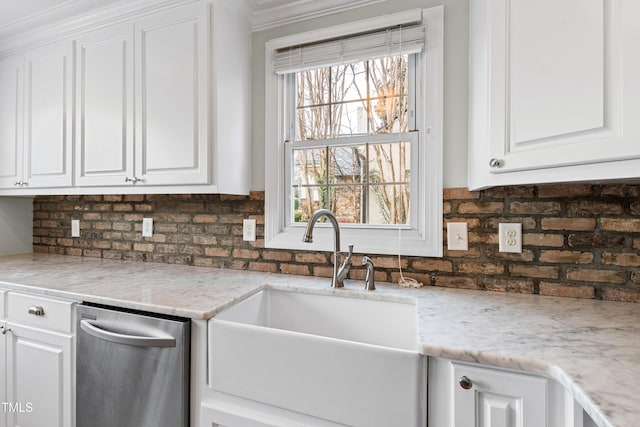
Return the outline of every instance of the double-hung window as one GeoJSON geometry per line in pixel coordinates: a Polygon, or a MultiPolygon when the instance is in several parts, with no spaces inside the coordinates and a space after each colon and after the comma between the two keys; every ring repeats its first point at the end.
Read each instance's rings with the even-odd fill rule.
{"type": "Polygon", "coordinates": [[[441,256],[442,243],[442,8],[409,11],[270,41],[266,50],[266,162],[265,247],[326,250],[332,247],[330,230],[316,232],[316,245],[301,243],[304,226],[316,209],[327,208],[335,214],[340,224],[343,244],[353,243],[355,252],[364,253],[441,256]]]}

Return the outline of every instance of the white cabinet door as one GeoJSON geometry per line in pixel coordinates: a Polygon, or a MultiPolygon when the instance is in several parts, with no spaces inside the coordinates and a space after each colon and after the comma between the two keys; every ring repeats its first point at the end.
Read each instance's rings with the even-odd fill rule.
{"type": "Polygon", "coordinates": [[[52,333],[39,329],[26,327],[9,321],[6,326],[11,330],[6,335],[7,343],[6,380],[7,390],[6,401],[16,405],[7,412],[8,426],[33,427],[49,426],[54,427],[72,427],[72,383],[75,377],[72,371],[72,348],[73,338],[68,335],[52,333]]]}
{"type": "Polygon", "coordinates": [[[15,188],[22,179],[23,158],[22,141],[23,126],[22,122],[23,116],[22,112],[23,94],[23,57],[12,57],[0,60],[0,184],[0,188],[15,188]]]}
{"type": "Polygon", "coordinates": [[[454,427],[539,427],[547,425],[547,382],[544,378],[460,364],[453,363],[453,378],[459,382],[454,388],[453,403],[454,427]]]}
{"type": "Polygon", "coordinates": [[[24,87],[25,101],[24,130],[24,167],[23,180],[28,187],[68,187],[72,185],[72,151],[73,79],[73,46],[71,41],[55,45],[50,45],[38,50],[28,52],[25,57],[25,83],[24,87]]]}
{"type": "Polygon", "coordinates": [[[134,160],[133,139],[133,86],[134,82],[133,73],[133,24],[124,24],[91,33],[76,40],[77,58],[76,83],[76,136],[77,140],[76,155],[76,185],[83,186],[124,185],[126,177],[132,177],[134,160]]]}
{"type": "Polygon", "coordinates": [[[618,167],[612,167],[611,163],[640,159],[640,121],[636,120],[640,112],[640,57],[634,47],[640,33],[636,18],[640,15],[640,3],[634,0],[564,0],[560,2],[552,0],[480,0],[470,2],[470,118],[469,139],[470,187],[594,179],[608,179],[640,176],[631,163],[620,163],[618,167]],[[600,169],[593,166],[610,163],[600,169]]]}
{"type": "Polygon", "coordinates": [[[210,96],[209,69],[209,7],[206,2],[177,8],[161,13],[154,14],[136,22],[136,162],[136,177],[145,185],[205,184],[209,182],[209,100],[210,96]]]}

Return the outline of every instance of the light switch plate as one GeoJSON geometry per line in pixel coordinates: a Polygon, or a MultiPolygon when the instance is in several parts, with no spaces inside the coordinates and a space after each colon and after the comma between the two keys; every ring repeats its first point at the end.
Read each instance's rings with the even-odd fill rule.
{"type": "Polygon", "coordinates": [[[142,227],[142,236],[145,237],[152,237],[153,235],[153,219],[151,218],[143,218],[142,227]]]}
{"type": "Polygon", "coordinates": [[[465,251],[468,250],[468,230],[466,222],[452,222],[447,224],[447,250],[461,250],[465,251]]]}
{"type": "Polygon", "coordinates": [[[499,223],[499,252],[514,253],[522,253],[522,223],[499,223]]]}
{"type": "Polygon", "coordinates": [[[254,219],[244,219],[243,222],[243,240],[246,241],[255,241],[256,239],[256,220],[254,219]]]}
{"type": "Polygon", "coordinates": [[[71,237],[80,237],[80,221],[76,219],[75,220],[71,220],[71,237]]]}

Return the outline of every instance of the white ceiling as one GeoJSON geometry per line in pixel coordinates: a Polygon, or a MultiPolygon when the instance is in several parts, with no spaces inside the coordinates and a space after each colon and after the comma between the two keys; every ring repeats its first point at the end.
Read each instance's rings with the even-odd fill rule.
{"type": "MultiPolygon", "coordinates": [[[[64,20],[88,13],[105,7],[117,2],[126,0],[0,0],[0,38],[10,36],[25,31],[29,31],[44,25],[64,20]]],[[[254,31],[286,23],[304,19],[379,2],[384,0],[245,0],[252,10],[254,31]]]]}

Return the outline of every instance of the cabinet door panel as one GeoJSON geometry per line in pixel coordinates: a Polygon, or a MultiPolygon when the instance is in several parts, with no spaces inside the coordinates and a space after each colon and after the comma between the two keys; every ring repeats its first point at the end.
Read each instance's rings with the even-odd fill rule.
{"type": "Polygon", "coordinates": [[[464,389],[456,384],[454,388],[454,396],[453,410],[455,427],[537,427],[547,425],[547,380],[542,378],[461,364],[453,363],[453,377],[456,381],[464,376],[472,380],[473,385],[471,389],[464,389]]]}
{"type": "Polygon", "coordinates": [[[23,153],[21,149],[22,133],[22,83],[23,71],[22,60],[17,58],[10,58],[0,61],[0,179],[0,188],[15,188],[14,183],[22,179],[23,153]]]}
{"type": "Polygon", "coordinates": [[[78,145],[76,157],[78,171],[76,180],[78,185],[123,185],[125,177],[133,175],[133,24],[128,24],[96,32],[77,40],[77,112],[76,125],[78,145]]]}
{"type": "Polygon", "coordinates": [[[25,61],[25,133],[24,143],[26,168],[24,179],[29,187],[55,187],[72,185],[72,96],[73,50],[71,41],[59,45],[48,46],[40,50],[27,53],[25,61]]]}
{"type": "Polygon", "coordinates": [[[7,397],[8,401],[19,405],[8,413],[8,426],[33,427],[45,426],[58,427],[71,427],[73,402],[71,403],[73,375],[71,361],[72,337],[60,335],[26,327],[7,321],[7,327],[11,330],[7,335],[7,397]]]}
{"type": "Polygon", "coordinates": [[[531,141],[599,129],[604,126],[604,96],[605,92],[604,71],[604,8],[602,0],[538,0],[540,1],[510,2],[510,24],[511,32],[509,45],[510,57],[508,65],[511,77],[509,94],[510,108],[510,142],[512,150],[531,141]],[[544,9],[554,11],[551,13],[540,13],[544,9]]]}
{"type": "Polygon", "coordinates": [[[189,184],[208,183],[208,154],[209,138],[208,125],[209,73],[208,6],[200,4],[179,8],[167,13],[156,14],[136,24],[136,45],[139,51],[136,67],[137,76],[136,174],[144,184],[156,185],[189,184]]]}

